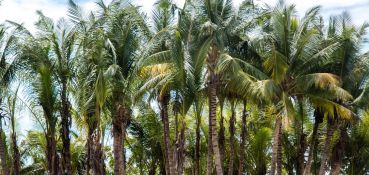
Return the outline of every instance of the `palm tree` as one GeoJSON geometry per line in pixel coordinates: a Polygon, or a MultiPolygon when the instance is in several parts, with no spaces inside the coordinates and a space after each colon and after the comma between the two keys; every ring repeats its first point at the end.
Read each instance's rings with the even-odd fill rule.
{"type": "MultiPolygon", "coordinates": [[[[63,144],[62,151],[62,171],[66,174],[72,174],[71,160],[70,145],[70,130],[71,124],[70,104],[68,92],[68,85],[72,77],[73,68],[72,63],[74,49],[75,45],[76,35],[72,28],[68,26],[68,24],[62,18],[56,27],[55,31],[50,31],[49,37],[53,44],[53,51],[56,55],[57,61],[56,69],[60,94],[61,106],[60,112],[61,118],[61,136],[63,144]]],[[[52,23],[48,25],[53,25],[52,23]]]]}
{"type": "Polygon", "coordinates": [[[106,33],[107,41],[109,43],[110,51],[110,64],[107,70],[109,73],[109,82],[111,83],[113,108],[111,110],[112,114],[113,134],[114,141],[113,146],[115,164],[114,169],[114,174],[125,174],[124,145],[124,140],[125,138],[127,125],[131,114],[132,96],[135,86],[135,69],[134,64],[136,60],[140,42],[139,39],[145,37],[146,27],[140,14],[137,7],[122,1],[117,1],[108,6],[106,6],[103,2],[99,3],[102,12],[105,13],[102,18],[104,18],[105,22],[108,26],[106,33]]]}
{"type": "Polygon", "coordinates": [[[19,173],[20,175],[20,154],[18,145],[17,141],[16,124],[15,114],[16,110],[18,96],[19,84],[13,95],[8,96],[7,101],[7,113],[9,117],[10,121],[11,127],[12,153],[12,160],[13,158],[12,165],[12,174],[18,175],[19,173]]]}
{"type": "MultiPolygon", "coordinates": [[[[331,17],[330,24],[328,27],[328,37],[338,40],[341,44],[337,52],[332,56],[333,62],[326,66],[327,70],[339,76],[342,80],[342,87],[352,95],[357,103],[350,107],[357,108],[352,111],[359,111],[357,110],[366,106],[366,105],[363,106],[358,103],[361,94],[368,93],[359,86],[366,83],[367,68],[365,63],[367,60],[367,56],[360,54],[360,47],[364,41],[364,38],[368,24],[364,23],[363,25],[357,27],[352,25],[348,13],[344,13],[337,17],[331,17]]],[[[335,132],[335,129],[340,128],[340,132],[343,136],[337,144],[343,144],[343,140],[346,132],[347,125],[347,121],[343,120],[341,125],[333,123],[328,119],[327,134],[324,152],[323,151],[319,172],[319,174],[325,174],[327,166],[326,164],[331,150],[325,148],[331,148],[331,140],[332,135],[328,132],[335,132]],[[336,126],[328,126],[330,125],[338,125],[336,126]]],[[[344,144],[334,148],[339,152],[336,158],[332,160],[334,163],[332,174],[337,174],[340,172],[343,154],[342,151],[344,144]]],[[[349,106],[347,101],[338,101],[340,104],[349,106]]]]}
{"type": "MultiPolygon", "coordinates": [[[[0,52],[0,105],[2,105],[5,97],[10,87],[11,83],[14,79],[16,75],[15,74],[19,67],[19,61],[18,59],[11,56],[14,52],[15,34],[14,34],[18,28],[16,28],[9,32],[10,33],[6,32],[7,28],[5,26],[1,26],[0,31],[0,44],[2,48],[0,52]]],[[[2,134],[0,140],[0,159],[2,163],[2,170],[5,175],[9,174],[9,169],[6,162],[7,162],[6,158],[5,145],[5,135],[2,134]]],[[[0,111],[1,114],[4,111],[0,111]]],[[[3,116],[1,116],[1,119],[3,119],[3,116]]]]}
{"type": "Polygon", "coordinates": [[[247,63],[233,58],[227,55],[221,56],[220,71],[224,73],[226,69],[229,73],[234,75],[231,79],[230,86],[235,86],[239,94],[252,94],[253,97],[260,97],[275,106],[276,119],[275,125],[272,160],[270,174],[274,174],[277,168],[277,174],[282,174],[282,146],[281,142],[282,134],[282,116],[292,118],[294,114],[293,101],[294,97],[305,96],[315,105],[319,105],[325,111],[333,115],[333,108],[337,109],[341,116],[348,117],[352,114],[348,109],[334,102],[332,97],[336,97],[342,99],[349,99],[351,96],[339,86],[340,84],[337,76],[331,74],[318,72],[315,68],[322,64],[326,64],[325,60],[329,57],[338,46],[338,44],[334,43],[327,46],[322,46],[318,30],[313,27],[309,27],[316,19],[319,8],[314,8],[308,11],[299,23],[294,16],[294,6],[285,6],[282,1],[271,11],[270,28],[266,27],[267,33],[260,39],[254,40],[252,44],[263,60],[263,69],[258,71],[247,63]],[[321,94],[323,91],[332,95],[328,98],[321,94]],[[249,74],[240,73],[242,69],[249,74]],[[235,65],[237,63],[241,63],[242,67],[235,65]],[[233,85],[232,81],[237,82],[233,85]],[[304,69],[300,68],[304,65],[304,69]]]}
{"type": "Polygon", "coordinates": [[[58,88],[61,104],[60,112],[61,120],[61,126],[62,126],[60,131],[63,144],[62,151],[62,167],[62,171],[66,174],[72,174],[71,160],[70,149],[70,129],[71,125],[70,102],[68,92],[68,86],[70,81],[72,77],[73,68],[72,64],[75,44],[76,38],[76,34],[73,29],[68,22],[61,18],[55,26],[54,22],[52,20],[48,19],[41,14],[41,18],[46,18],[39,21],[38,26],[44,26],[40,32],[39,35],[49,42],[51,47],[52,47],[50,51],[54,53],[56,58],[55,63],[55,67],[57,80],[58,84],[58,88]]]}
{"type": "Polygon", "coordinates": [[[218,60],[220,54],[223,50],[225,46],[225,41],[227,33],[227,28],[230,27],[230,20],[234,16],[233,12],[232,1],[228,0],[227,1],[221,0],[205,0],[197,2],[191,2],[194,9],[196,19],[200,25],[199,35],[201,40],[205,41],[202,48],[204,53],[206,51],[208,55],[206,60],[207,66],[208,80],[207,88],[209,100],[209,124],[211,136],[211,148],[214,154],[215,158],[215,165],[217,174],[223,174],[223,170],[220,151],[218,141],[218,134],[216,128],[216,124],[217,90],[218,84],[217,86],[218,79],[215,73],[216,64],[218,60]]]}
{"type": "Polygon", "coordinates": [[[53,67],[49,56],[50,48],[50,43],[39,41],[32,44],[33,45],[28,45],[22,46],[22,58],[28,60],[30,67],[30,71],[38,77],[32,82],[32,90],[34,97],[35,102],[39,104],[42,109],[44,114],[44,118],[46,125],[44,132],[47,144],[46,143],[47,166],[49,174],[57,174],[59,170],[59,162],[56,147],[56,137],[55,139],[56,131],[57,117],[55,116],[56,106],[56,88],[54,82],[53,71],[53,67]]]}

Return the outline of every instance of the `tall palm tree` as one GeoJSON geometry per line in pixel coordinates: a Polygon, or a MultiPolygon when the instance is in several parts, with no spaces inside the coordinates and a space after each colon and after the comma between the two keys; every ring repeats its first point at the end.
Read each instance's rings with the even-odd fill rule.
{"type": "Polygon", "coordinates": [[[227,32],[228,27],[232,27],[229,24],[234,14],[231,0],[204,0],[196,2],[191,2],[194,9],[196,19],[200,25],[200,30],[199,35],[202,40],[205,41],[202,48],[204,53],[206,51],[208,55],[206,60],[208,77],[208,81],[207,88],[209,100],[209,124],[211,136],[211,143],[215,159],[215,165],[217,174],[223,174],[222,160],[219,148],[218,139],[218,134],[216,128],[217,89],[218,85],[217,86],[218,79],[215,73],[216,64],[218,60],[220,53],[224,52],[225,43],[227,32]]]}
{"type": "Polygon", "coordinates": [[[60,114],[61,118],[61,126],[62,126],[60,131],[63,144],[62,151],[61,161],[62,169],[61,171],[66,174],[72,174],[71,160],[70,149],[70,129],[71,125],[70,102],[68,92],[69,83],[72,77],[73,71],[73,66],[72,62],[75,49],[76,34],[74,30],[66,20],[62,18],[55,24],[51,19],[47,18],[40,13],[41,18],[45,18],[39,21],[38,26],[43,26],[38,35],[41,35],[42,39],[47,40],[50,44],[50,50],[55,56],[55,66],[57,82],[58,95],[61,102],[60,114]]]}
{"type": "MultiPolygon", "coordinates": [[[[15,43],[15,33],[18,29],[17,27],[11,31],[7,33],[7,28],[4,26],[0,26],[0,43],[1,47],[0,56],[0,105],[2,105],[4,101],[7,92],[10,88],[11,84],[15,78],[16,74],[15,74],[19,67],[20,61],[15,57],[14,59],[15,43]]],[[[2,170],[5,175],[9,174],[9,169],[7,165],[6,154],[5,149],[5,135],[2,134],[0,140],[0,159],[2,163],[2,170]]],[[[4,115],[0,118],[3,119],[4,115]]],[[[0,111],[1,114],[4,111],[0,111]]]]}
{"type": "Polygon", "coordinates": [[[16,174],[16,175],[20,174],[21,167],[19,147],[18,146],[18,140],[16,128],[16,116],[17,102],[18,96],[19,84],[17,88],[14,93],[14,94],[8,96],[7,101],[7,115],[9,116],[11,132],[11,137],[12,143],[11,141],[12,149],[12,174],[16,174]]]}
{"type": "MultiPolygon", "coordinates": [[[[328,28],[328,37],[339,41],[341,44],[339,48],[332,57],[332,63],[326,66],[327,71],[331,72],[339,76],[342,80],[342,87],[353,95],[354,104],[350,106],[356,112],[360,109],[367,107],[359,103],[361,94],[367,93],[365,89],[360,86],[366,83],[367,67],[365,63],[368,58],[366,54],[360,54],[360,48],[364,41],[364,38],[368,24],[364,23],[363,25],[356,27],[350,20],[350,16],[346,13],[341,14],[343,15],[331,18],[328,28]]],[[[338,126],[328,126],[326,142],[324,148],[332,148],[331,138],[333,135],[328,133],[330,128],[334,128],[329,132],[334,132],[335,129],[340,128],[341,135],[345,136],[348,120],[342,120],[343,124],[334,124],[338,126]]],[[[325,174],[327,166],[326,164],[330,153],[331,149],[324,149],[320,166],[319,174],[325,174]]],[[[332,160],[334,164],[332,173],[338,174],[341,168],[343,154],[341,150],[335,159],[332,160]]],[[[338,103],[349,107],[350,102],[344,101],[338,101],[338,103]]],[[[339,142],[336,144],[343,144],[342,140],[346,137],[341,137],[339,142]]],[[[343,145],[334,148],[343,150],[343,145]]],[[[333,123],[329,122],[328,121],[328,125],[333,123]]]]}
{"type": "Polygon", "coordinates": [[[59,159],[57,154],[56,145],[56,132],[57,118],[55,114],[57,106],[56,101],[56,89],[54,81],[53,72],[53,67],[49,56],[50,50],[50,43],[44,42],[40,40],[36,42],[34,40],[32,45],[29,44],[22,46],[22,58],[28,60],[30,66],[30,70],[37,78],[31,83],[32,87],[31,89],[33,93],[35,102],[39,104],[42,109],[44,114],[44,118],[46,126],[44,132],[47,143],[46,146],[47,147],[46,151],[48,174],[57,174],[59,171],[59,159]]]}
{"type": "Polygon", "coordinates": [[[252,66],[245,62],[238,60],[226,55],[221,56],[221,61],[219,68],[223,73],[226,69],[231,74],[236,75],[231,78],[230,87],[234,81],[238,83],[233,84],[241,94],[253,94],[252,96],[261,98],[274,105],[276,116],[275,124],[272,160],[270,174],[274,174],[277,168],[277,174],[282,174],[282,146],[281,142],[282,134],[282,117],[288,117],[292,120],[294,115],[293,100],[295,97],[304,96],[308,98],[310,102],[321,107],[332,116],[336,108],[340,116],[349,117],[351,114],[350,110],[334,102],[332,97],[336,97],[342,99],[348,99],[352,97],[340,87],[340,83],[338,77],[332,74],[317,72],[316,67],[326,64],[326,61],[339,45],[334,43],[327,46],[322,45],[318,30],[314,27],[310,27],[315,21],[320,8],[314,8],[308,11],[299,23],[294,16],[294,6],[286,6],[281,2],[271,10],[270,28],[266,26],[266,32],[262,38],[252,41],[252,45],[256,48],[257,53],[261,56],[263,63],[262,70],[257,70],[252,66]],[[328,93],[332,96],[328,98],[320,93],[328,93]],[[234,66],[238,62],[243,66],[234,66]],[[238,72],[247,72],[241,74],[238,72]],[[304,69],[300,68],[304,65],[304,69]]]}
{"type": "Polygon", "coordinates": [[[126,130],[131,113],[132,99],[131,101],[135,86],[135,63],[139,49],[140,41],[139,39],[144,39],[147,28],[143,18],[136,7],[128,3],[121,1],[116,1],[107,6],[102,2],[99,3],[103,15],[102,17],[107,26],[106,36],[110,49],[109,67],[107,69],[112,91],[112,99],[111,99],[113,106],[111,110],[112,114],[113,134],[114,141],[113,146],[115,164],[114,169],[114,174],[125,174],[124,145],[126,130]]]}

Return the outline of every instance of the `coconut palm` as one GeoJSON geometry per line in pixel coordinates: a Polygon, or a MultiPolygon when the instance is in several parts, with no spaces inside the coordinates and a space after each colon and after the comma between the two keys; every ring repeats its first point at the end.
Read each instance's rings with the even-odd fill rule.
{"type": "MultiPolygon", "coordinates": [[[[359,48],[363,43],[368,25],[365,23],[362,25],[357,27],[350,22],[350,17],[346,12],[341,15],[336,17],[331,17],[330,24],[328,27],[328,37],[338,40],[341,44],[337,52],[332,57],[333,61],[328,65],[326,67],[328,71],[338,75],[342,80],[342,87],[349,92],[354,98],[355,104],[350,108],[355,107],[354,111],[357,111],[361,108],[365,107],[366,105],[362,106],[359,102],[362,94],[368,93],[361,87],[366,81],[366,76],[368,68],[364,62],[366,62],[368,58],[365,54],[361,54],[359,48]]],[[[343,125],[332,123],[339,126],[333,127],[328,126],[328,128],[339,129],[342,136],[338,142],[334,150],[338,151],[336,158],[333,159],[332,174],[339,174],[341,167],[343,154],[342,152],[344,145],[338,145],[343,144],[343,140],[347,134],[346,127],[347,129],[347,120],[343,120],[343,125]]],[[[319,171],[319,174],[325,174],[327,166],[326,164],[331,150],[327,149],[322,154],[322,158],[319,171]]],[[[331,148],[331,134],[327,134],[326,143],[323,148],[331,148]]],[[[349,102],[342,101],[338,103],[348,106],[349,102]]],[[[328,124],[332,124],[329,121],[328,124]]]]}
{"type": "Polygon", "coordinates": [[[221,56],[220,71],[228,70],[228,72],[234,75],[237,75],[230,79],[236,82],[235,86],[242,95],[251,94],[270,102],[275,105],[276,118],[273,142],[273,153],[270,174],[274,174],[277,168],[277,174],[282,174],[282,146],[281,142],[282,134],[282,116],[292,119],[294,114],[293,102],[296,97],[307,97],[314,105],[318,105],[331,115],[333,115],[334,108],[338,111],[340,116],[349,118],[351,114],[350,110],[334,102],[332,97],[336,97],[342,99],[351,99],[350,95],[340,87],[340,83],[338,77],[332,74],[317,72],[316,67],[327,63],[326,61],[338,46],[338,44],[322,45],[318,30],[312,25],[316,21],[319,8],[314,8],[308,11],[303,18],[299,21],[294,17],[294,6],[287,6],[281,1],[270,13],[270,27],[267,26],[265,35],[260,39],[254,40],[253,45],[263,61],[263,67],[261,71],[241,60],[233,59],[228,55],[221,56]],[[320,94],[327,91],[331,96],[327,97],[320,94]],[[236,62],[241,62],[241,66],[232,66],[236,62]],[[304,69],[300,68],[305,65],[304,69]],[[245,72],[248,74],[242,73],[238,72],[245,72]],[[244,71],[241,71],[243,66],[244,71]]]}

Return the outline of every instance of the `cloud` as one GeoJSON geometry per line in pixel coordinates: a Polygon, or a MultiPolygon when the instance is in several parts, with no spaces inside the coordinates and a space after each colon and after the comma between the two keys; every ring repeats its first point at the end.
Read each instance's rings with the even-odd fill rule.
{"type": "MultiPolygon", "coordinates": [[[[35,31],[34,23],[37,21],[38,17],[36,13],[37,10],[41,10],[45,15],[55,20],[55,21],[62,17],[65,17],[67,13],[67,0],[3,0],[0,7],[0,23],[4,22],[5,20],[9,20],[24,24],[31,32],[35,31]]],[[[90,0],[85,0],[83,1],[76,1],[85,9],[92,9],[95,5],[94,1],[90,0]]]]}

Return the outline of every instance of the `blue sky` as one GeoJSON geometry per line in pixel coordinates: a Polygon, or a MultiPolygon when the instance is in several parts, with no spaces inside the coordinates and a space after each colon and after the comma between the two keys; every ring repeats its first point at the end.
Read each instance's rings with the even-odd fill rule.
{"type": "MultiPolygon", "coordinates": [[[[0,9],[0,23],[6,20],[10,20],[22,23],[30,30],[34,31],[33,24],[38,18],[35,12],[37,10],[41,10],[46,15],[56,20],[66,16],[68,0],[3,0],[0,9]]],[[[369,0],[285,0],[289,3],[296,4],[296,8],[299,14],[303,14],[308,9],[317,5],[322,5],[322,14],[326,19],[331,15],[336,15],[342,13],[343,11],[347,11],[351,14],[353,22],[356,24],[361,24],[365,21],[369,21],[369,15],[368,11],[369,7],[369,0]]],[[[33,119],[28,112],[28,115],[20,115],[21,117],[18,121],[21,126],[20,130],[25,131],[32,128],[33,119]]],[[[138,5],[142,6],[143,11],[149,14],[151,13],[151,8],[156,0],[135,0],[134,2],[138,5]]],[[[74,0],[86,10],[91,10],[95,8],[95,4],[96,0],[74,0]]],[[[256,3],[261,4],[265,3],[270,4],[275,4],[278,0],[254,0],[256,3]]],[[[179,6],[183,5],[184,0],[174,0],[179,6]]],[[[243,0],[234,0],[234,5],[236,6],[243,0]]],[[[369,47],[365,47],[364,50],[369,50],[369,47]]],[[[111,0],[103,0],[107,2],[111,0]]]]}

